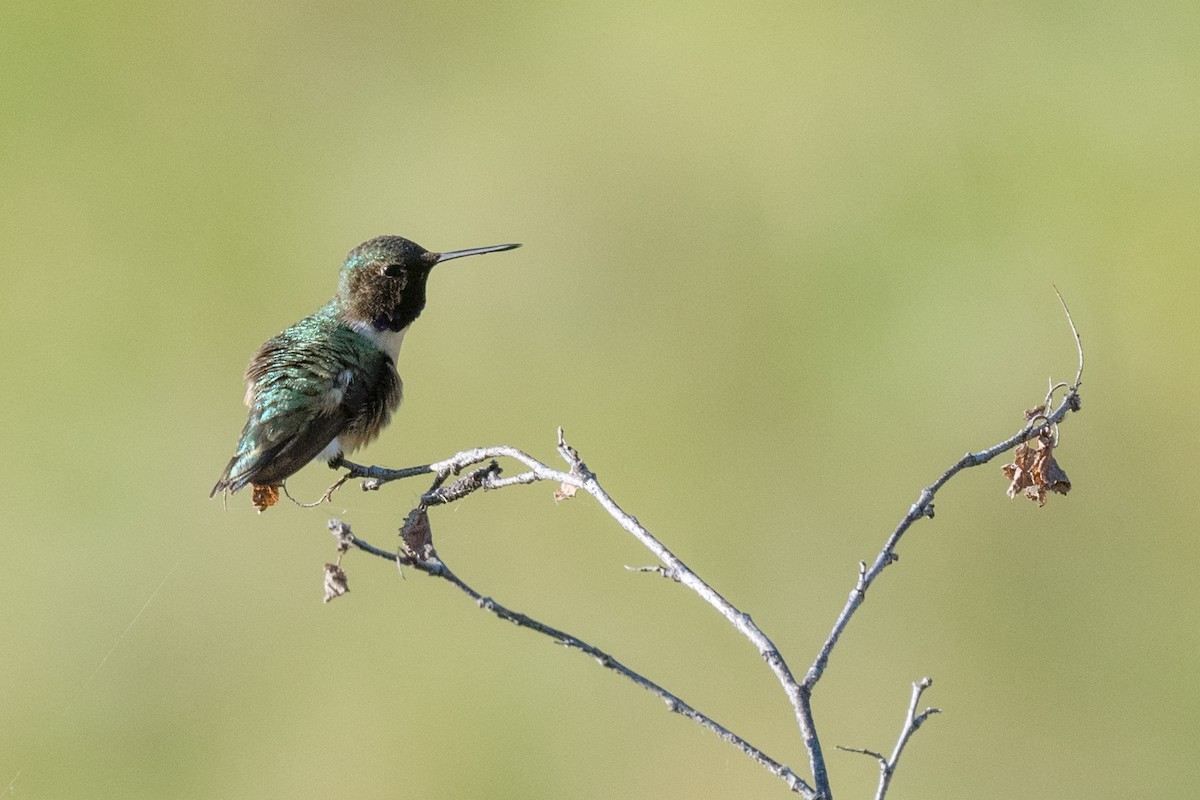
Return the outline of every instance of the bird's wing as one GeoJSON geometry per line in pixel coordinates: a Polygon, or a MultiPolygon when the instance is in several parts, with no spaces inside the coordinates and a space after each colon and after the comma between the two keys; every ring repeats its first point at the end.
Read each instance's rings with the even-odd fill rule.
{"type": "Polygon", "coordinates": [[[341,402],[347,370],[339,361],[337,350],[328,346],[330,332],[320,319],[308,318],[263,344],[253,356],[246,371],[248,418],[234,456],[212,493],[227,489],[235,492],[248,484],[277,485],[316,457],[345,427],[348,415],[341,402]]]}
{"type": "Polygon", "coordinates": [[[373,437],[387,420],[399,399],[399,380],[389,357],[373,346],[364,347],[361,335],[336,323],[309,318],[264,344],[254,355],[247,370],[249,416],[235,454],[212,493],[227,489],[234,493],[248,484],[277,486],[323,452],[333,440],[349,430],[348,451],[366,440],[361,431],[365,410],[377,409],[382,393],[388,402],[394,392],[396,400],[386,410],[364,418],[377,420],[369,432],[373,437]],[[310,329],[317,324],[325,326],[317,331],[310,329]]]}

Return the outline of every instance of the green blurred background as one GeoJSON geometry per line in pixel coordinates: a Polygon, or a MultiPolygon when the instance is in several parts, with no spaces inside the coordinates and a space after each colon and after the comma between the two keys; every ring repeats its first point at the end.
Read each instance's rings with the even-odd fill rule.
{"type": "MultiPolygon", "coordinates": [[[[0,776],[5,796],[36,798],[487,797],[772,797],[786,787],[739,753],[592,662],[482,613],[448,586],[356,554],[346,560],[353,593],[330,606],[320,603],[330,515],[386,548],[424,481],[365,495],[350,486],[319,510],[284,504],[259,517],[246,497],[207,499],[243,424],[241,369],[257,344],[326,301],[345,251],[368,237],[393,232],[440,250],[520,240],[524,249],[435,271],[427,310],[400,354],[406,407],[361,460],[401,467],[483,444],[514,444],[551,461],[558,424],[617,499],[762,626],[803,673],[856,577],[924,486],[961,454],[1007,438],[1053,379],[1074,377],[1076,351],[1050,283],[1063,289],[1088,348],[1082,413],[1067,420],[1060,455],[1075,488],[1043,509],[1005,497],[999,462],[961,475],[939,495],[937,520],[917,524],[840,644],[815,701],[838,797],[870,796],[877,768],[833,744],[890,750],[914,679],[935,678],[926,700],[945,709],[909,746],[892,798],[1193,797],[1199,789],[1195,487],[1200,161],[1200,12],[1195,4],[848,5],[684,3],[71,4],[9,0],[0,9],[1,342],[6,364],[0,491],[5,507],[0,632],[0,776]]],[[[587,497],[556,506],[546,485],[477,497],[433,516],[440,554],[480,591],[602,646],[806,775],[806,763],[784,695],[747,642],[683,587],[622,568],[653,560],[587,497]]],[[[316,465],[291,481],[294,493],[313,500],[331,477],[316,465]]]]}

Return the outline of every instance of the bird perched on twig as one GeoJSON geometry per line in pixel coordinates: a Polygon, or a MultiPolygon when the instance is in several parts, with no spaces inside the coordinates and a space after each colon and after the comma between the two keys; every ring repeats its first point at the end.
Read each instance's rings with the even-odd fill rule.
{"type": "Polygon", "coordinates": [[[389,422],[402,399],[402,383],[395,364],[405,333],[425,307],[427,278],[435,265],[456,258],[513,249],[520,244],[507,244],[440,253],[431,252],[400,236],[381,236],[362,243],[349,252],[340,274],[337,295],[324,307],[264,343],[254,354],[246,371],[248,418],[234,455],[209,496],[253,486],[254,503],[260,512],[278,501],[278,487],[305,465],[318,458],[338,467],[344,455],[373,440],[389,422]]]}

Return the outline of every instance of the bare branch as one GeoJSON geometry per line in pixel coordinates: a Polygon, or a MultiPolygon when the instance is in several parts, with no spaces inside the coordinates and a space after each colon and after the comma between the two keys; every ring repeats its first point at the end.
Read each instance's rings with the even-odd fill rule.
{"type": "Polygon", "coordinates": [[[435,488],[450,475],[484,460],[506,457],[521,461],[530,471],[508,478],[493,478],[485,488],[550,481],[584,490],[591,494],[616,521],[659,558],[672,578],[690,588],[716,609],[740,632],[750,640],[782,685],[794,711],[809,758],[817,788],[815,796],[829,797],[828,780],[823,753],[813,725],[808,693],[795,679],[778,649],[745,612],[741,611],[700,578],[632,516],[619,507],[602,487],[574,448],[567,444],[560,427],[558,433],[558,450],[568,465],[569,473],[555,470],[521,450],[506,446],[483,447],[458,453],[441,462],[397,470],[342,462],[350,471],[350,477],[367,479],[362,486],[366,490],[375,489],[391,481],[426,474],[436,474],[435,488]]]}
{"type": "MultiPolygon", "coordinates": [[[[809,758],[814,787],[786,768],[658,685],[628,669],[607,654],[567,634],[500,606],[463,583],[438,559],[423,560],[380,550],[347,533],[342,543],[446,579],[497,616],[549,636],[561,644],[578,649],[659,696],[673,710],[692,719],[741,749],[807,799],[826,800],[831,797],[829,778],[811,707],[812,692],[825,671],[835,646],[875,580],[898,556],[895,550],[904,534],[918,519],[934,516],[934,498],[939,489],[964,468],[979,466],[1037,436],[1053,434],[1068,412],[1080,410],[1079,388],[1083,367],[1083,354],[1078,332],[1066,311],[1079,348],[1079,368],[1074,385],[1052,385],[1045,404],[1027,412],[1027,424],[1014,435],[986,450],[965,454],[922,492],[891,534],[870,566],[861,561],[855,586],[802,682],[798,682],[775,645],[750,617],[717,592],[612,499],[559,429],[557,447],[569,471],[556,470],[520,450],[503,445],[463,451],[443,461],[399,470],[345,463],[348,478],[364,478],[363,490],[377,489],[388,482],[430,473],[436,477],[414,514],[423,514],[427,507],[456,501],[476,491],[547,481],[560,483],[555,499],[567,499],[581,489],[591,494],[607,513],[657,557],[662,565],[627,569],[655,573],[686,585],[721,614],[756,648],[783,688],[792,707],[809,758]],[[495,461],[444,488],[444,481],[468,467],[496,458],[511,458],[525,465],[527,471],[505,478],[495,461]],[[1062,404],[1051,412],[1050,399],[1057,388],[1067,388],[1062,404]]],[[[881,783],[877,798],[883,798],[907,740],[936,709],[915,712],[921,694],[932,682],[927,678],[914,685],[913,697],[905,725],[890,759],[867,749],[841,748],[875,758],[881,763],[881,783]]]]}
{"type": "Polygon", "coordinates": [[[370,554],[426,573],[449,582],[473,600],[477,606],[502,619],[549,637],[556,643],[589,655],[600,665],[619,674],[662,699],[669,710],[688,718],[709,730],[756,761],[771,773],[785,782],[792,791],[810,799],[816,798],[816,792],[787,766],[776,761],[731,731],[664,688],[623,664],[607,653],[572,635],[508,608],[478,592],[462,580],[441,560],[421,561],[376,547],[354,535],[349,525],[339,520],[330,520],[329,527],[339,543],[339,549],[348,545],[370,554]]]}
{"type": "Polygon", "coordinates": [[[436,482],[434,487],[422,495],[421,502],[422,506],[429,506],[447,504],[464,498],[480,489],[492,489],[497,488],[504,483],[500,478],[501,470],[497,462],[493,459],[485,466],[472,471],[454,482],[449,486],[439,486],[436,482]]]}
{"type": "Polygon", "coordinates": [[[1074,323],[1069,310],[1061,293],[1058,289],[1056,285],[1052,285],[1067,318],[1077,345],[1078,357],[1078,365],[1077,375],[1074,383],[1070,388],[1070,393],[1076,393],[1081,384],[1081,379],[1084,366],[1084,354],[1079,333],[1074,323]]]}
{"type": "Polygon", "coordinates": [[[1047,427],[1059,423],[1071,409],[1078,407],[1075,393],[1071,391],[1056,410],[1047,417],[1040,417],[1032,421],[1011,437],[983,451],[964,455],[932,484],[921,490],[919,497],[889,537],[871,567],[864,572],[860,569],[858,581],[825,642],[805,677],[803,685],[811,691],[822,676],[834,647],[853,615],[865,598],[866,591],[886,567],[898,560],[895,549],[905,532],[919,519],[934,516],[933,499],[939,489],[963,469],[984,464],[1001,454],[1034,437],[1047,427]]]}
{"type": "MultiPolygon", "coordinates": [[[[1051,415],[1040,415],[1013,436],[985,450],[964,455],[921,494],[889,538],[871,566],[860,561],[857,580],[851,595],[802,683],[797,682],[783,656],[752,619],[710,586],[611,498],[575,450],[567,444],[559,431],[559,451],[568,462],[569,472],[555,470],[521,450],[505,446],[477,448],[458,453],[441,462],[398,470],[346,463],[352,477],[367,478],[367,488],[376,488],[391,481],[426,474],[436,475],[433,487],[422,496],[422,506],[459,500],[476,490],[534,483],[545,480],[580,488],[590,493],[620,525],[659,558],[663,565],[634,569],[654,572],[686,585],[717,610],[754,645],[782,685],[796,717],[813,772],[815,789],[796,777],[787,767],[757,756],[738,743],[743,741],[701,715],[692,718],[749,754],[804,796],[823,799],[830,796],[829,778],[811,707],[811,691],[822,675],[838,639],[865,598],[866,591],[884,569],[899,558],[894,550],[907,529],[919,518],[934,516],[933,498],[938,490],[962,469],[982,465],[1062,420],[1077,404],[1073,391],[1051,415]],[[499,467],[491,464],[444,488],[441,484],[449,477],[475,464],[501,457],[514,458],[529,468],[526,472],[502,479],[499,467]]],[[[432,566],[375,548],[355,537],[354,547],[459,583],[445,567],[432,566]]]]}
{"type": "Polygon", "coordinates": [[[927,677],[911,685],[913,689],[905,720],[896,744],[890,757],[886,758],[880,753],[865,749],[837,746],[841,750],[871,756],[879,762],[880,772],[880,780],[874,800],[884,800],[904,748],[909,740],[916,731],[930,716],[942,712],[937,708],[929,708],[917,715],[916,710],[922,693],[932,685],[932,680],[927,677]]]}
{"type": "Polygon", "coordinates": [[[865,755],[876,759],[880,764],[882,768],[886,767],[887,759],[885,756],[878,752],[867,749],[847,747],[840,745],[834,745],[837,749],[847,752],[865,755]]]}
{"type": "Polygon", "coordinates": [[[761,631],[748,614],[738,609],[702,579],[654,536],[634,517],[623,510],[600,485],[595,475],[580,458],[576,450],[565,443],[561,427],[559,433],[559,451],[570,466],[571,477],[582,478],[581,488],[590,493],[613,518],[661,561],[673,579],[691,589],[712,606],[752,643],[780,682],[792,706],[809,758],[818,797],[825,798],[831,796],[823,752],[815,729],[810,701],[810,692],[796,681],[787,663],[771,640],[761,631]]]}
{"type": "Polygon", "coordinates": [[[524,452],[510,446],[493,446],[472,449],[458,453],[443,461],[401,469],[391,469],[375,466],[367,466],[344,461],[340,464],[350,470],[349,478],[365,478],[362,488],[366,491],[375,490],[390,482],[426,474],[435,474],[438,478],[437,485],[451,475],[457,475],[465,468],[484,461],[497,458],[511,458],[525,464],[533,474],[525,483],[531,483],[541,479],[568,483],[581,486],[578,479],[565,473],[555,470],[524,452]]]}

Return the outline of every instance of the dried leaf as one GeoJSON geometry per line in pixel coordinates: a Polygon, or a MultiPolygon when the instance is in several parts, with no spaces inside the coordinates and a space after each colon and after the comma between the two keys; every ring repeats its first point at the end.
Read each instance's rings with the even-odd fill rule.
{"type": "Polygon", "coordinates": [[[270,507],[278,503],[280,495],[278,487],[266,485],[252,484],[252,501],[257,510],[261,513],[270,507]]]}
{"type": "Polygon", "coordinates": [[[553,495],[556,502],[560,502],[565,499],[569,499],[575,496],[578,490],[578,486],[564,482],[563,482],[553,495]]]}
{"type": "Polygon", "coordinates": [[[1009,478],[1011,482],[1007,492],[1009,498],[1015,498],[1017,494],[1028,487],[1032,486],[1034,482],[1032,477],[1033,463],[1037,453],[1025,443],[1018,445],[1014,453],[1014,462],[1003,467],[1004,474],[1009,478]]]}
{"type": "Polygon", "coordinates": [[[339,565],[331,563],[326,563],[324,581],[324,602],[328,603],[333,599],[349,592],[347,575],[339,565]]]}
{"type": "Polygon", "coordinates": [[[402,539],[403,550],[407,556],[418,562],[423,563],[437,557],[432,540],[432,534],[426,509],[422,506],[418,506],[408,516],[400,532],[402,539]]]}
{"type": "Polygon", "coordinates": [[[1039,462],[1036,474],[1036,480],[1042,495],[1038,498],[1039,505],[1045,505],[1045,492],[1050,491],[1065,495],[1069,492],[1071,485],[1069,478],[1048,449],[1043,459],[1039,462]]]}
{"type": "Polygon", "coordinates": [[[1018,446],[1014,452],[1014,462],[1003,467],[1004,474],[1011,480],[1006,494],[1013,499],[1020,492],[1040,506],[1045,506],[1049,491],[1066,495],[1072,486],[1064,470],[1059,466],[1053,454],[1056,445],[1053,431],[1047,427],[1042,430],[1037,437],[1018,446]]]}

